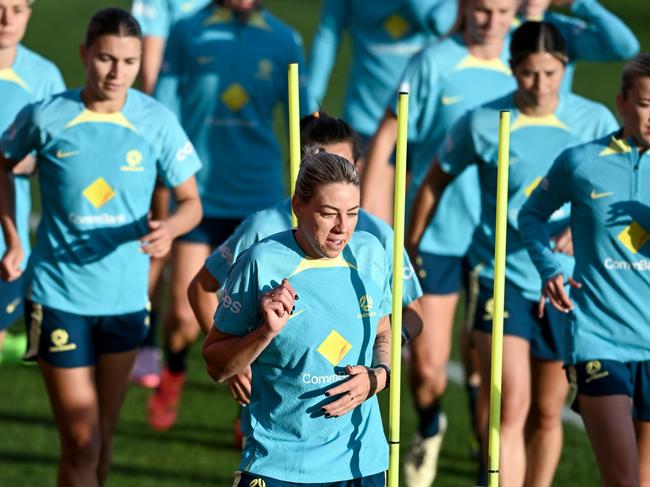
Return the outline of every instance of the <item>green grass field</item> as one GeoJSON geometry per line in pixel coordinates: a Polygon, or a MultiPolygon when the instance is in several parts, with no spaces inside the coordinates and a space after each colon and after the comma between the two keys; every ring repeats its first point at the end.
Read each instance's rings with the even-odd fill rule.
{"type": "MultiPolygon", "coordinates": [[[[114,465],[107,485],[115,487],[139,486],[229,486],[240,455],[231,446],[231,424],[237,410],[225,387],[214,384],[205,373],[197,344],[191,356],[189,379],[178,422],[171,431],[163,434],[154,432],[148,427],[145,414],[146,391],[135,386],[130,389],[115,435],[114,465]]],[[[0,367],[0,486],[45,486],[54,484],[58,450],[58,443],[44,389],[36,366],[0,367]]],[[[95,9],[110,3],[98,0],[38,0],[25,44],[56,62],[63,72],[69,86],[78,86],[84,79],[77,52],[86,22],[95,9]]],[[[469,455],[469,426],[463,389],[451,383],[442,407],[447,411],[450,422],[441,457],[437,486],[471,486],[476,468],[469,455]]],[[[554,485],[563,486],[589,486],[599,484],[595,464],[583,430],[567,425],[564,451],[554,485]]],[[[590,64],[578,68],[575,87],[577,92],[613,106],[620,65],[590,64]]],[[[300,31],[308,47],[314,31],[321,2],[316,0],[266,0],[267,7],[300,31]]],[[[650,49],[650,9],[644,0],[608,0],[603,3],[616,12],[635,30],[645,51],[650,49]]],[[[344,42],[324,106],[334,114],[340,113],[349,59],[347,44],[344,42]]],[[[402,432],[405,444],[417,426],[409,394],[405,391],[403,397],[402,432]]],[[[115,0],[111,5],[127,6],[127,0],[115,0]]],[[[388,394],[381,398],[387,411],[388,394]]]]}

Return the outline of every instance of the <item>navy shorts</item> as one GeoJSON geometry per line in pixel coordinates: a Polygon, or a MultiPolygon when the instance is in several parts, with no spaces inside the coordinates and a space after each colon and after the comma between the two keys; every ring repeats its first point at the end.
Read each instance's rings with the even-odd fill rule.
{"type": "Polygon", "coordinates": [[[211,247],[217,247],[233,234],[237,226],[241,223],[242,219],[204,217],[196,228],[176,239],[179,241],[205,244],[211,247]]]}
{"type": "Polygon", "coordinates": [[[424,252],[420,252],[416,259],[415,265],[421,286],[424,294],[442,295],[449,294],[458,293],[467,282],[469,273],[469,266],[465,257],[446,256],[424,252]]]}
{"type": "Polygon", "coordinates": [[[364,477],[344,481],[317,483],[297,483],[278,480],[268,477],[246,472],[237,472],[233,487],[293,487],[300,486],[323,487],[385,487],[386,483],[384,472],[364,477]]]}
{"type": "Polygon", "coordinates": [[[23,314],[23,298],[21,290],[23,281],[23,275],[14,281],[7,282],[0,280],[0,331],[7,329],[23,314]]]}
{"type": "MultiPolygon", "coordinates": [[[[553,361],[563,361],[565,354],[565,334],[567,330],[567,315],[555,309],[550,303],[546,303],[544,316],[541,320],[537,315],[538,302],[524,298],[519,289],[511,285],[506,280],[504,307],[504,335],[518,336],[530,342],[531,354],[534,359],[553,361]]],[[[493,283],[480,278],[476,312],[474,318],[474,330],[491,333],[494,307],[493,298],[493,283]]]]}
{"type": "Polygon", "coordinates": [[[147,334],[149,326],[148,311],[144,309],[138,312],[107,316],[88,316],[71,313],[33,303],[26,302],[26,321],[28,325],[28,349],[24,359],[32,360],[38,357],[55,367],[68,368],[96,365],[98,354],[127,352],[140,346],[147,334]]]}
{"type": "MultiPolygon", "coordinates": [[[[577,393],[590,396],[626,395],[633,399],[633,417],[638,420],[645,421],[650,421],[650,361],[624,363],[612,360],[591,360],[567,366],[567,373],[570,383],[577,389],[577,393]]],[[[572,408],[578,412],[577,400],[572,403],[572,408]]]]}

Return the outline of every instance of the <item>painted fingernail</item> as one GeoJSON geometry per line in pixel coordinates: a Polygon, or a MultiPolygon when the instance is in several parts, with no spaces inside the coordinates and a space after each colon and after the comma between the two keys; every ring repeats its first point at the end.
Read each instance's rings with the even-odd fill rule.
{"type": "Polygon", "coordinates": [[[297,300],[299,299],[299,296],[296,294],[295,293],[294,299],[297,300]]]}
{"type": "Polygon", "coordinates": [[[329,413],[326,413],[325,416],[327,418],[329,418],[333,416],[329,413]]]}

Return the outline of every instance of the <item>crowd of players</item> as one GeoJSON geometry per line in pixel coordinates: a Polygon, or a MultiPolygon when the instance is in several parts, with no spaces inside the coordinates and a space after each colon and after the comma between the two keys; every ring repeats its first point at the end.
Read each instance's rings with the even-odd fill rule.
{"type": "MultiPolygon", "coordinates": [[[[550,10],[551,0],[385,0],[371,4],[355,0],[326,0],[307,64],[298,35],[255,0],[135,0],[131,13],[118,9],[104,9],[91,18],[80,54],[87,78],[83,87],[66,91],[57,67],[20,44],[32,11],[32,0],[0,0],[0,126],[0,216],[3,229],[0,330],[5,330],[24,314],[28,326],[26,359],[38,359],[61,440],[58,485],[102,485],[109,471],[112,433],[129,380],[154,389],[147,405],[150,427],[165,432],[175,424],[186,375],[188,350],[202,332],[207,336],[203,349],[210,376],[225,382],[242,407],[243,461],[234,485],[383,485],[388,458],[375,395],[390,385],[388,322],[392,268],[392,189],[397,91],[409,91],[409,173],[403,337],[410,350],[410,384],[420,424],[404,461],[405,482],[412,487],[432,486],[448,421],[441,407],[457,305],[462,304],[466,322],[461,339],[471,420],[477,444],[478,484],[485,482],[491,336],[498,112],[512,112],[508,222],[500,482],[504,485],[551,486],[562,448],[561,412],[572,384],[578,393],[572,405],[582,415],[605,486],[650,484],[650,351],[645,301],[650,285],[650,170],[646,168],[650,143],[650,61],[627,26],[595,0],[567,0],[571,17],[550,10]],[[273,129],[275,107],[287,104],[287,64],[300,64],[303,161],[294,198],[287,201],[282,150],[273,129]],[[603,106],[571,93],[575,62],[632,59],[624,68],[616,101],[622,124],[603,106]],[[342,120],[319,112],[342,33],[350,32],[353,56],[342,120]],[[38,177],[43,212],[33,251],[29,251],[30,175],[38,177]],[[163,331],[164,366],[155,343],[160,302],[168,302],[163,331]],[[139,74],[141,89],[153,98],[131,88],[139,74]],[[291,232],[291,211],[298,217],[298,228],[291,232]]],[[[3,332],[3,357],[25,343],[3,332]]]]}

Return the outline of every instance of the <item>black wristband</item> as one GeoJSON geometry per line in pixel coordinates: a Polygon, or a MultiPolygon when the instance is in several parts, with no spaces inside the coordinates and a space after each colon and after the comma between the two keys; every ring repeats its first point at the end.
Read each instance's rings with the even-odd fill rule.
{"type": "Polygon", "coordinates": [[[385,370],[386,374],[385,390],[386,388],[387,390],[390,386],[390,378],[391,372],[390,368],[387,365],[383,364],[379,364],[374,367],[376,368],[381,368],[385,370]]]}

